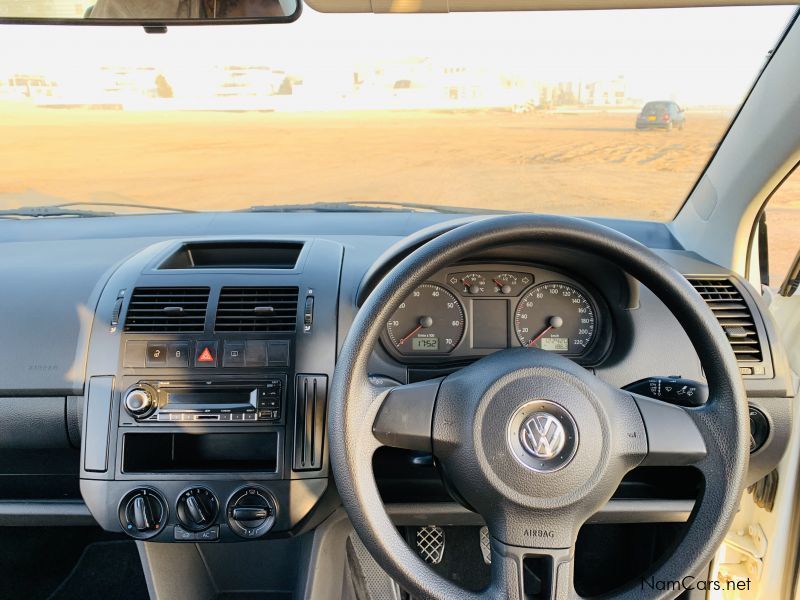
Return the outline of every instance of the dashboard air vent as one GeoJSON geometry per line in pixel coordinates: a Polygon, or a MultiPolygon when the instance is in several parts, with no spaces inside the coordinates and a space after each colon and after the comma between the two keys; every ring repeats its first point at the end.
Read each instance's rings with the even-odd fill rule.
{"type": "Polygon", "coordinates": [[[224,287],[221,291],[216,316],[215,330],[219,332],[253,332],[290,333],[295,331],[296,325],[298,295],[299,291],[298,287],[285,286],[287,287],[224,287]]]}
{"type": "Polygon", "coordinates": [[[209,296],[209,287],[185,287],[183,288],[135,288],[128,308],[124,329],[128,332],[134,333],[203,332],[209,296]]]}
{"type": "Polygon", "coordinates": [[[746,302],[741,293],[729,279],[698,279],[690,278],[690,282],[709,306],[724,330],[739,364],[760,363],[763,359],[762,350],[754,318],[746,302]]]}

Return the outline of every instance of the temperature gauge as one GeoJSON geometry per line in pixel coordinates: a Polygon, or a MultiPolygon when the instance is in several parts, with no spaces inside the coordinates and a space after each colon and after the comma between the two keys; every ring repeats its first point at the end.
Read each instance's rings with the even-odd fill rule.
{"type": "Polygon", "coordinates": [[[487,281],[485,274],[476,272],[467,272],[465,273],[456,273],[448,275],[448,282],[455,287],[463,294],[476,295],[485,295],[490,288],[487,287],[487,281]]]}

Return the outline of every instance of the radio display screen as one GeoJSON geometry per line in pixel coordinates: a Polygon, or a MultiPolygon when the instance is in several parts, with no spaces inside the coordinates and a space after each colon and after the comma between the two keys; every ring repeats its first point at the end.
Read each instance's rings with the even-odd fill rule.
{"type": "Polygon", "coordinates": [[[167,394],[167,405],[192,405],[196,406],[211,405],[250,405],[255,406],[257,390],[253,389],[211,389],[207,390],[195,389],[190,390],[185,389],[183,390],[170,390],[167,394]]]}

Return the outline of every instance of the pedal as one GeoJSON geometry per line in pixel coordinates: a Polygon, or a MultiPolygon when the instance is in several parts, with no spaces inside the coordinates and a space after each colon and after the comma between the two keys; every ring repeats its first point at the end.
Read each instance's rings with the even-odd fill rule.
{"type": "Polygon", "coordinates": [[[484,526],[480,528],[479,536],[480,538],[480,547],[483,558],[485,564],[490,565],[491,563],[491,553],[490,538],[487,526],[484,526]]]}
{"type": "Polygon", "coordinates": [[[445,546],[445,537],[444,530],[437,526],[426,526],[418,529],[416,533],[416,542],[417,552],[425,562],[435,565],[440,563],[443,558],[445,546]]]}

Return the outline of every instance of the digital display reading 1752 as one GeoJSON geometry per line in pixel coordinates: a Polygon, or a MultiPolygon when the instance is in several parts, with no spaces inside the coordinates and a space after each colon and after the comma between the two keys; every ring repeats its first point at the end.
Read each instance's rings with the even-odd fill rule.
{"type": "Polygon", "coordinates": [[[412,351],[439,351],[439,338],[412,338],[412,351]]]}

